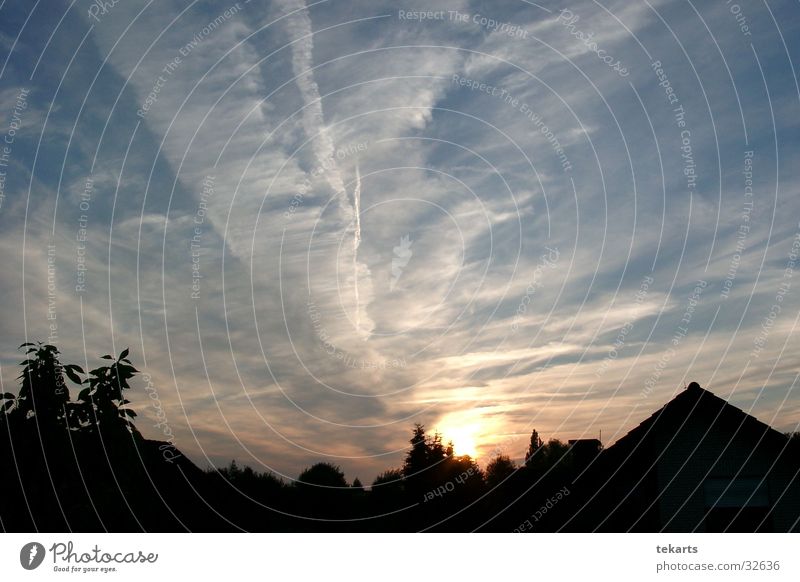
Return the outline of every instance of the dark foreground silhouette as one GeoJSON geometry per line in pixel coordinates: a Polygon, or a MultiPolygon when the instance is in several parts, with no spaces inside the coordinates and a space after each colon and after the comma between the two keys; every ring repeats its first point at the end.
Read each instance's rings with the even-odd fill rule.
{"type": "Polygon", "coordinates": [[[455,455],[439,434],[429,435],[421,424],[414,427],[403,467],[387,470],[366,488],[357,479],[349,484],[339,468],[326,462],[313,465],[291,482],[232,463],[226,468],[200,470],[170,443],[143,439],[133,421],[136,415],[123,395],[136,371],[125,350],[117,357],[103,355],[104,365],[85,373],[79,366],[62,364],[55,346],[26,343],[19,394],[4,393],[0,402],[0,527],[4,531],[414,531],[645,531],[797,531],[800,527],[800,437],[781,434],[694,383],[607,450],[596,439],[542,442],[535,430],[522,466],[499,454],[482,470],[471,457],[455,455]],[[78,399],[72,400],[67,380],[79,387],[78,399]]]}

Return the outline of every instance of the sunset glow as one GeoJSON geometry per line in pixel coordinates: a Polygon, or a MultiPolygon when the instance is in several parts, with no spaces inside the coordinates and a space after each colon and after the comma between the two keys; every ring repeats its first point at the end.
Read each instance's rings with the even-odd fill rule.
{"type": "Polygon", "coordinates": [[[446,428],[442,431],[446,441],[453,441],[455,455],[468,455],[473,458],[477,458],[478,439],[478,435],[480,428],[477,424],[468,425],[446,428]]]}
{"type": "Polygon", "coordinates": [[[445,444],[452,442],[455,455],[468,455],[474,459],[479,459],[479,450],[491,436],[493,429],[490,422],[473,412],[465,413],[452,413],[444,417],[441,421],[438,429],[445,444]]]}

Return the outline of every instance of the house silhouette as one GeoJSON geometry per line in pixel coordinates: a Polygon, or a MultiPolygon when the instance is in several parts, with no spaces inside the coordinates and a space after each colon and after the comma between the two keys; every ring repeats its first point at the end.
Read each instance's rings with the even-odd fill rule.
{"type": "Polygon", "coordinates": [[[687,388],[607,449],[599,453],[593,463],[576,480],[582,492],[569,528],[584,531],[634,531],[645,532],[798,531],[800,516],[800,488],[797,449],[788,437],[692,382],[687,388]]]}

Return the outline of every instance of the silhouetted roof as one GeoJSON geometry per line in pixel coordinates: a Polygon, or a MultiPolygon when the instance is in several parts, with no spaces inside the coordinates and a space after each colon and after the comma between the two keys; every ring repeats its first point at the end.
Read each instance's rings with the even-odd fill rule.
{"type": "Polygon", "coordinates": [[[643,441],[665,432],[674,433],[690,425],[698,422],[707,424],[707,428],[726,429],[740,434],[753,435],[756,440],[761,439],[763,434],[762,444],[771,444],[783,447],[788,437],[709,391],[702,388],[696,382],[692,382],[686,389],[678,394],[670,401],[614,443],[607,451],[612,454],[642,447],[643,441]]]}

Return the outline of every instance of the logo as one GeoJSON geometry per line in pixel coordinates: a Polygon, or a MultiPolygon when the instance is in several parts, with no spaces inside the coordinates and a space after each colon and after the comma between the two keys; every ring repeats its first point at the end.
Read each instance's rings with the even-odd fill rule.
{"type": "Polygon", "coordinates": [[[43,545],[37,542],[30,542],[23,546],[20,552],[20,562],[23,568],[27,570],[33,570],[40,566],[45,557],[45,549],[43,545]]]}
{"type": "Polygon", "coordinates": [[[411,246],[413,242],[410,239],[409,235],[404,235],[400,241],[400,245],[393,248],[394,254],[391,264],[391,269],[392,277],[390,283],[390,291],[394,291],[396,285],[403,272],[403,269],[407,266],[412,255],[411,246]]]}

